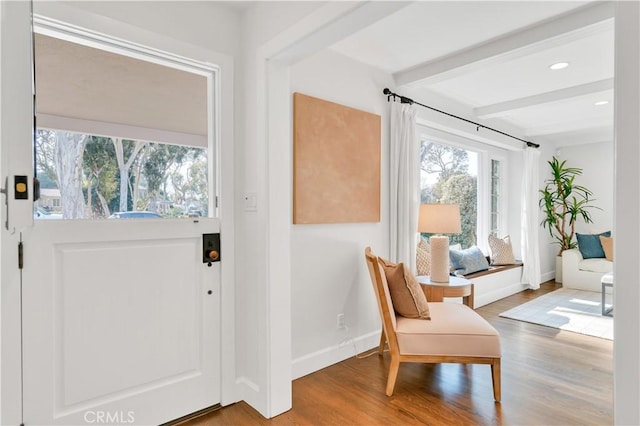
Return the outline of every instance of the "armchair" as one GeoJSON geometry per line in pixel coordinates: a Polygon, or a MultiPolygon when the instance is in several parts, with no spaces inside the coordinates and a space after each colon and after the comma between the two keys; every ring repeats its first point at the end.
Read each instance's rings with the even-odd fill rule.
{"type": "Polygon", "coordinates": [[[368,246],[365,250],[365,256],[377,300],[383,328],[379,350],[379,354],[383,356],[384,342],[388,342],[391,359],[385,395],[392,396],[401,362],[438,363],[487,364],[491,365],[494,400],[499,403],[501,396],[501,385],[500,374],[501,350],[498,332],[483,318],[469,307],[461,304],[438,302],[429,303],[431,320],[407,318],[395,314],[384,270],[377,257],[368,246]]]}

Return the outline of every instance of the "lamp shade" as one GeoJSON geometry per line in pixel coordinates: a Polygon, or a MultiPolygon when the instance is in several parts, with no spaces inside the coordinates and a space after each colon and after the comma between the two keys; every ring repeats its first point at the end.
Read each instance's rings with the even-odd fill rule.
{"type": "Polygon", "coordinates": [[[438,234],[453,234],[461,232],[461,226],[459,205],[455,204],[422,204],[420,207],[418,227],[418,232],[438,234]]]}

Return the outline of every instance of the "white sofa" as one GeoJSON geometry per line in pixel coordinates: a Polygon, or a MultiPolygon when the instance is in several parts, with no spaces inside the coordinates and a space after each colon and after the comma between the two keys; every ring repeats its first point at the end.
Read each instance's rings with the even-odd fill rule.
{"type": "Polygon", "coordinates": [[[562,283],[563,287],[597,292],[601,292],[601,279],[604,274],[613,271],[613,262],[609,261],[604,258],[598,258],[584,259],[579,249],[565,250],[562,254],[562,283]]]}

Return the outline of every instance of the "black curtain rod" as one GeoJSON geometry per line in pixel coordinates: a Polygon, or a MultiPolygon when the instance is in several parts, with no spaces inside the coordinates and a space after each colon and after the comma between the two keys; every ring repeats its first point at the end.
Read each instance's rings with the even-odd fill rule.
{"type": "Polygon", "coordinates": [[[393,92],[390,89],[386,88],[382,91],[384,95],[387,95],[388,101],[393,97],[393,99],[400,98],[401,103],[416,104],[421,106],[446,115],[475,125],[478,128],[483,128],[523,142],[529,147],[539,148],[540,145],[517,137],[512,135],[490,127],[484,125],[464,118],[435,108],[415,101],[411,99],[393,92]]]}

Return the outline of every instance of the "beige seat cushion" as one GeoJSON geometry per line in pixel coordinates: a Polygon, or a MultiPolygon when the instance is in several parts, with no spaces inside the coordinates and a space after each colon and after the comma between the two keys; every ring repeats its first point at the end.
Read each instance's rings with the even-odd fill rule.
{"type": "Polygon", "coordinates": [[[433,302],[429,304],[431,321],[419,320],[397,316],[396,333],[400,351],[402,355],[413,354],[418,355],[422,354],[437,355],[485,357],[501,357],[500,341],[498,333],[487,321],[469,307],[460,304],[443,302],[433,302]]]}
{"type": "Polygon", "coordinates": [[[578,269],[582,271],[587,271],[591,272],[604,273],[611,272],[613,269],[613,262],[606,260],[606,258],[590,258],[582,260],[578,264],[578,269]]]}

